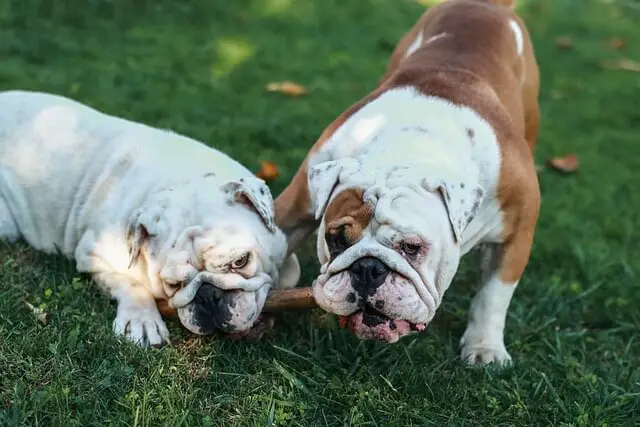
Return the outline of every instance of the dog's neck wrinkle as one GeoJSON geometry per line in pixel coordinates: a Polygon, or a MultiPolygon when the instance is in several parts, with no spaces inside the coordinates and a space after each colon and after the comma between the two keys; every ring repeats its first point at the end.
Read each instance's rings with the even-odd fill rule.
{"type": "Polygon", "coordinates": [[[340,182],[333,191],[333,197],[348,188],[367,188],[365,195],[372,200],[377,200],[384,197],[388,192],[402,188],[406,188],[419,194],[426,190],[424,184],[435,189],[440,182],[457,180],[459,176],[464,176],[464,181],[473,184],[479,183],[479,173],[477,165],[472,162],[470,156],[455,156],[443,151],[440,155],[425,158],[421,158],[419,153],[415,156],[403,156],[406,160],[397,158],[392,161],[384,162],[385,157],[389,159],[384,153],[380,153],[381,162],[371,162],[371,157],[366,156],[366,162],[361,158],[361,169],[346,176],[341,176],[340,182]],[[421,159],[416,161],[416,157],[421,159]]]}
{"type": "Polygon", "coordinates": [[[386,136],[378,138],[362,148],[354,157],[360,164],[359,170],[340,177],[340,183],[335,192],[341,187],[365,186],[392,189],[409,185],[415,185],[419,186],[423,183],[437,185],[437,183],[463,176],[467,182],[471,179],[474,183],[479,182],[479,172],[477,164],[472,160],[472,153],[462,147],[456,147],[441,140],[432,138],[417,131],[403,128],[398,130],[394,129],[384,131],[386,136]],[[402,147],[398,147],[393,141],[396,134],[402,138],[402,147]]]}
{"type": "MultiPolygon", "coordinates": [[[[373,143],[378,142],[381,136],[390,132],[397,134],[404,131],[426,135],[435,140],[440,139],[450,150],[456,141],[446,141],[453,133],[463,136],[467,122],[463,107],[454,104],[450,101],[443,98],[428,96],[408,86],[388,90],[365,106],[344,122],[327,143],[324,148],[335,152],[336,157],[355,156],[373,143]]],[[[391,141],[396,149],[397,144],[391,141]]]]}
{"type": "MultiPolygon", "coordinates": [[[[376,175],[375,180],[382,178],[401,166],[412,165],[422,168],[424,177],[434,182],[445,173],[449,176],[463,174],[468,178],[480,174],[477,159],[483,157],[481,153],[495,146],[495,135],[489,125],[479,116],[467,107],[457,105],[446,99],[423,94],[412,87],[400,87],[385,92],[353,115],[340,127],[323,147],[319,159],[332,160],[348,157],[355,158],[360,162],[362,175],[369,175],[369,181],[376,175]],[[371,172],[365,173],[368,168],[371,172]]],[[[345,182],[351,178],[341,175],[341,181],[345,182]]],[[[478,181],[484,181],[483,177],[477,176],[478,181]]]]}

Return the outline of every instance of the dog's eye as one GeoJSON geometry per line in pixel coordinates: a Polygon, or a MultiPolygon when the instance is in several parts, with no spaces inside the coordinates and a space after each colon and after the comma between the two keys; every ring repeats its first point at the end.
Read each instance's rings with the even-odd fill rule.
{"type": "Polygon", "coordinates": [[[250,258],[250,254],[248,253],[243,256],[242,257],[235,260],[231,263],[231,267],[234,269],[241,269],[245,267],[248,263],[250,258]]]}
{"type": "Polygon", "coordinates": [[[413,243],[410,243],[404,242],[401,247],[404,254],[410,257],[414,257],[420,252],[421,246],[421,245],[413,243]]]}
{"type": "Polygon", "coordinates": [[[341,253],[348,247],[348,243],[345,236],[344,230],[344,226],[339,227],[339,228],[331,230],[325,234],[325,239],[329,248],[330,256],[335,257],[341,253]]]}

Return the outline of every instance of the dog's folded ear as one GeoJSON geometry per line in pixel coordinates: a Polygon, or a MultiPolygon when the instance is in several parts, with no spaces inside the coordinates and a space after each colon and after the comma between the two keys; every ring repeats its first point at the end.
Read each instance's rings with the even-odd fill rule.
{"type": "Polygon", "coordinates": [[[448,215],[449,221],[452,227],[456,242],[460,242],[464,231],[477,214],[484,196],[484,190],[476,183],[463,181],[459,182],[440,181],[433,183],[426,179],[423,182],[423,187],[429,191],[438,191],[443,199],[448,215]]]}
{"type": "Polygon", "coordinates": [[[141,250],[146,241],[152,236],[157,236],[160,212],[155,213],[141,208],[134,212],[130,217],[127,224],[126,238],[129,249],[129,269],[137,262],[140,255],[141,250]]]}
{"type": "Polygon", "coordinates": [[[238,180],[230,181],[222,185],[221,190],[225,192],[231,200],[242,204],[257,212],[263,221],[268,230],[272,233],[276,231],[274,203],[270,190],[264,181],[258,178],[250,177],[245,177],[238,180]]]}
{"type": "Polygon", "coordinates": [[[341,174],[354,172],[358,170],[360,165],[358,161],[352,158],[342,158],[342,159],[327,161],[313,165],[310,165],[308,173],[308,180],[309,194],[311,202],[311,208],[316,220],[320,219],[324,213],[333,192],[339,183],[341,174]]]}
{"type": "Polygon", "coordinates": [[[279,288],[286,289],[295,287],[298,283],[300,279],[301,275],[301,269],[296,253],[291,253],[285,260],[279,271],[279,288]]]}

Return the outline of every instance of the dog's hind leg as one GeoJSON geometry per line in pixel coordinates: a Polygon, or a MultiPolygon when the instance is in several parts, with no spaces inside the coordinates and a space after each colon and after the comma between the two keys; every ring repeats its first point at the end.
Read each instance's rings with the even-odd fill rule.
{"type": "Polygon", "coordinates": [[[308,236],[316,230],[320,222],[315,219],[311,207],[311,203],[307,181],[307,167],[305,161],[287,188],[279,195],[275,201],[275,211],[276,223],[280,227],[287,237],[288,247],[288,254],[294,253],[308,236]]]}
{"type": "Polygon", "coordinates": [[[4,198],[5,197],[0,196],[0,239],[7,241],[12,242],[16,240],[20,237],[20,232],[17,224],[9,207],[4,198]]]}
{"type": "Polygon", "coordinates": [[[461,340],[462,349],[461,354],[463,359],[471,364],[479,364],[496,363],[500,365],[510,364],[511,360],[504,343],[504,332],[508,308],[515,290],[528,264],[539,211],[540,197],[539,188],[533,167],[529,165],[528,172],[532,178],[528,188],[521,185],[519,193],[522,198],[520,203],[507,212],[506,217],[511,219],[501,243],[487,243],[483,249],[482,276],[482,284],[471,303],[467,328],[461,340]]]}

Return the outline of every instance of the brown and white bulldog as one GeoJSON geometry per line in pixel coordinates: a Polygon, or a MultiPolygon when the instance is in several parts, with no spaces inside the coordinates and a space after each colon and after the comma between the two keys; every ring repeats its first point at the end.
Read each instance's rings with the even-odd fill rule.
{"type": "Polygon", "coordinates": [[[451,0],[430,8],[401,40],[391,58],[387,72],[375,90],[344,112],[323,132],[292,181],[276,201],[276,221],[288,236],[289,250],[294,251],[304,238],[318,227],[317,252],[322,271],[313,285],[314,297],[323,309],[340,315],[358,337],[395,342],[412,330],[423,330],[432,319],[457,270],[461,256],[479,244],[483,254],[481,288],[472,301],[467,329],[461,340],[462,358],[470,363],[504,363],[511,360],[502,339],[507,310],[514,291],[528,263],[541,198],[532,154],[538,130],[538,109],[539,73],[528,31],[513,10],[513,1],[451,0]]]}

